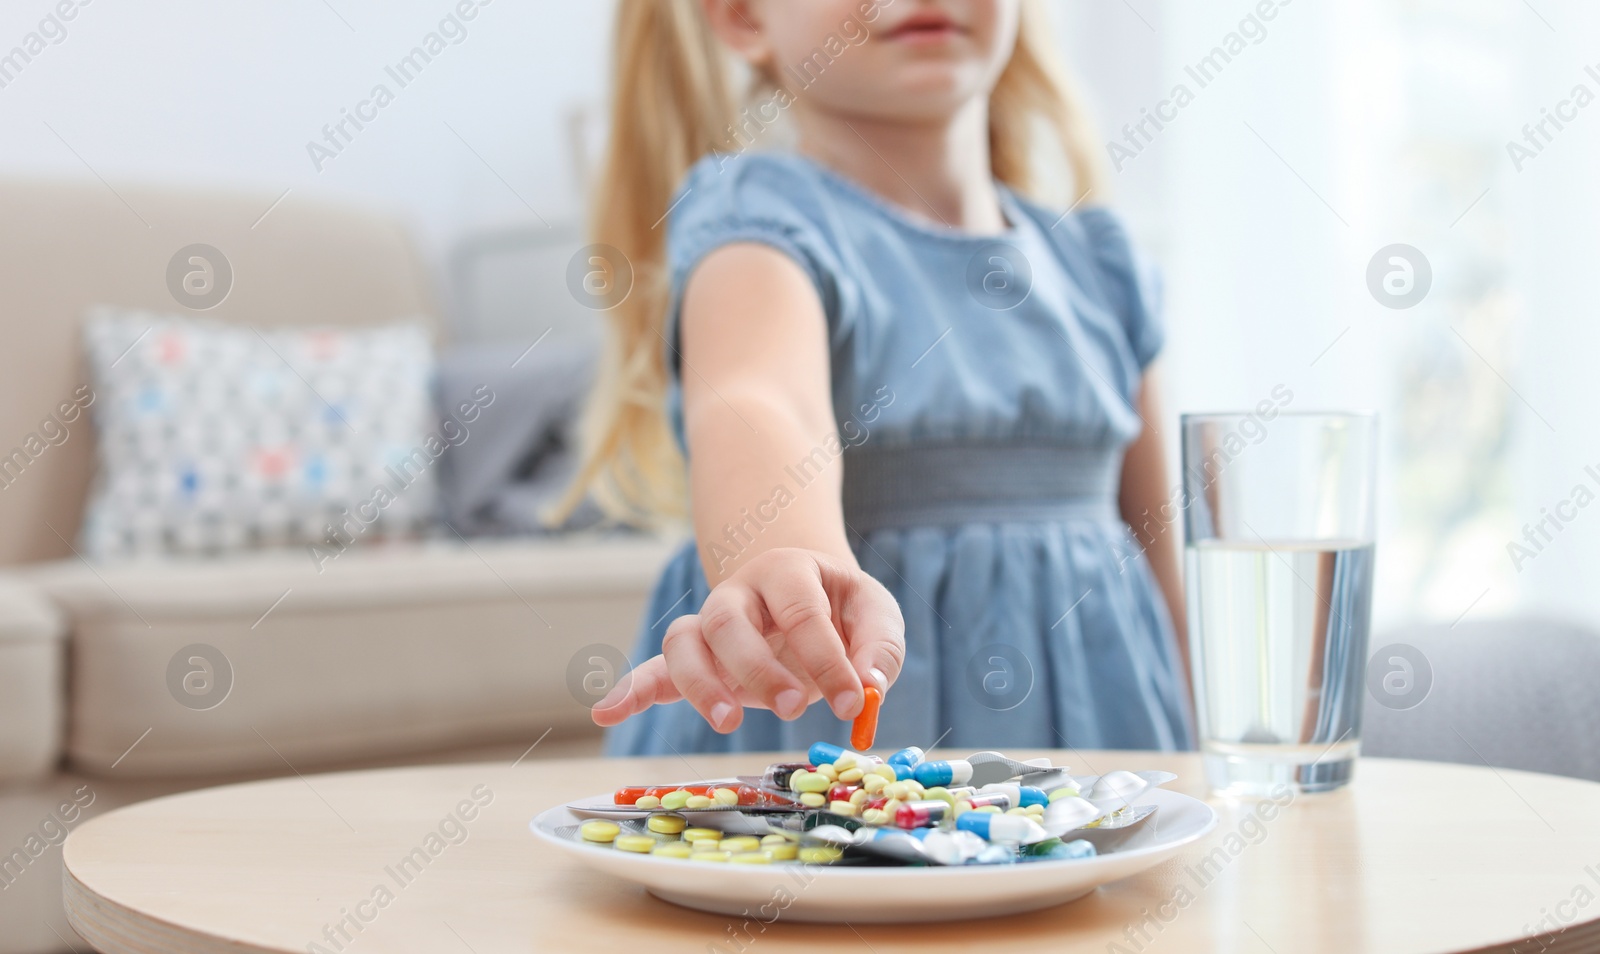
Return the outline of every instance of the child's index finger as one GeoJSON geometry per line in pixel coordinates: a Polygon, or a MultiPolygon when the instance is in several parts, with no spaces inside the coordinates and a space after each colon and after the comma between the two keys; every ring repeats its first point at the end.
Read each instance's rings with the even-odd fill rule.
{"type": "Polygon", "coordinates": [[[864,752],[872,747],[874,743],[882,697],[882,691],[874,685],[866,684],[863,691],[863,707],[852,723],[851,741],[852,747],[856,752],[864,752]]]}

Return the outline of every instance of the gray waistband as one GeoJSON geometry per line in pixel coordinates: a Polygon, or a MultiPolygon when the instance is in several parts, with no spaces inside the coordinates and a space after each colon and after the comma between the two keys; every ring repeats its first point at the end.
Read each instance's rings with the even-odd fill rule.
{"type": "Polygon", "coordinates": [[[1042,521],[1076,518],[1117,519],[1116,499],[1121,466],[1120,454],[1106,450],[1047,445],[954,443],[893,447],[860,446],[848,448],[844,454],[843,505],[846,522],[858,533],[889,526],[942,525],[967,522],[1042,521]]]}

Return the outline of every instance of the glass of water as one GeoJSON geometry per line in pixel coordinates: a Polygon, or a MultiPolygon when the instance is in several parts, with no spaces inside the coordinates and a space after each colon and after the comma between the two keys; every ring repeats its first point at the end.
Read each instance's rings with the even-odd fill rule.
{"type": "Polygon", "coordinates": [[[1288,413],[1263,402],[1257,412],[1183,415],[1182,440],[1189,640],[1200,743],[1209,783],[1217,792],[1261,796],[1286,785],[1303,792],[1332,790],[1349,782],[1358,751],[1373,579],[1377,416],[1357,413],[1288,413]]]}

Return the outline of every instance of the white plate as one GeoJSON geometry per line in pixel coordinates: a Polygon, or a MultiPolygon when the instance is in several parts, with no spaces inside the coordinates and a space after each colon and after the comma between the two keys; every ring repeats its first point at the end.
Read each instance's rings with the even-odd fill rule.
{"type": "Polygon", "coordinates": [[[948,867],[837,867],[791,864],[763,865],[721,865],[637,854],[575,841],[557,834],[557,829],[583,821],[564,807],[549,809],[529,823],[533,832],[589,867],[638,884],[660,899],[691,908],[725,915],[783,917],[797,921],[883,923],[942,921],[1007,915],[1046,908],[1080,898],[1097,887],[1154,867],[1208,832],[1218,823],[1215,811],[1205,803],[1178,793],[1157,789],[1142,794],[1133,804],[1157,806],[1157,812],[1123,843],[1110,852],[1090,859],[1028,862],[1011,865],[948,867]]]}

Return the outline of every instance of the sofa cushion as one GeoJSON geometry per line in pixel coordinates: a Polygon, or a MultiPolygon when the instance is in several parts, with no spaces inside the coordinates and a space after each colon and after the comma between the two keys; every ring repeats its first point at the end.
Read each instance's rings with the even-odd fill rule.
{"type": "Polygon", "coordinates": [[[435,314],[427,273],[402,225],[395,219],[318,200],[298,188],[286,194],[206,191],[187,185],[152,187],[116,182],[113,189],[87,174],[71,181],[0,180],[0,222],[28,224],[0,230],[0,288],[5,289],[5,309],[0,314],[7,346],[0,349],[0,441],[0,488],[0,565],[70,557],[92,471],[93,440],[87,420],[74,409],[89,399],[80,338],[81,317],[88,306],[102,304],[171,311],[200,306],[169,281],[169,269],[187,261],[195,243],[203,242],[226,260],[233,279],[226,298],[203,313],[209,318],[242,327],[368,327],[394,321],[398,316],[435,314]]]}
{"type": "Polygon", "coordinates": [[[0,576],[0,785],[50,776],[60,759],[64,689],[63,662],[64,622],[59,612],[35,586],[9,576],[0,576]]]}
{"type": "Polygon", "coordinates": [[[614,537],[353,548],[319,566],[306,551],[270,551],[205,561],[166,560],[90,566],[80,562],[42,565],[28,572],[67,612],[73,629],[68,757],[83,771],[149,776],[315,768],[347,761],[537,736],[549,727],[567,733],[590,725],[581,680],[592,671],[615,679],[612,662],[630,650],[649,591],[673,544],[658,538],[614,537]]]}
{"type": "Polygon", "coordinates": [[[318,542],[369,542],[387,536],[415,536],[429,524],[435,510],[435,463],[453,441],[437,432],[432,400],[433,356],[427,332],[415,323],[368,329],[247,329],[139,310],[94,309],[84,331],[97,399],[92,406],[99,452],[98,481],[82,534],[87,555],[94,559],[175,553],[201,554],[318,542]]]}

